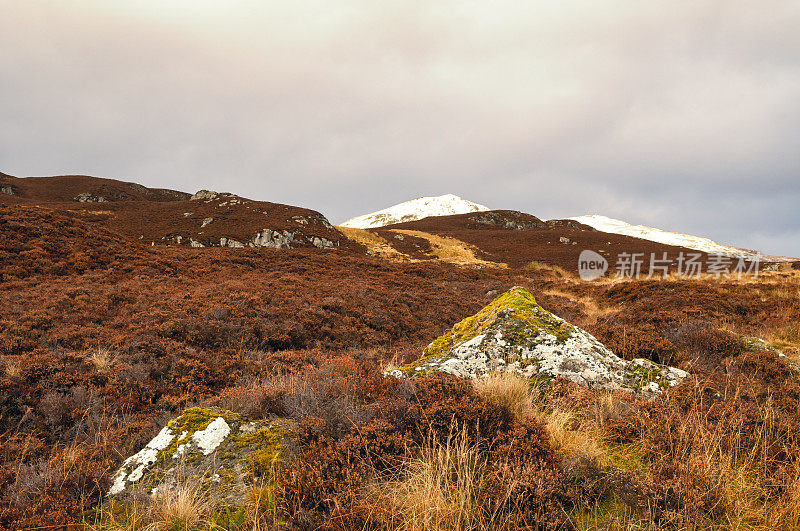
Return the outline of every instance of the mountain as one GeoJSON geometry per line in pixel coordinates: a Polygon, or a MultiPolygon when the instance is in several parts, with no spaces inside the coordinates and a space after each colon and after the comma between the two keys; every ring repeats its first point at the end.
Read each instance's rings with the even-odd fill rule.
{"type": "Polygon", "coordinates": [[[724,245],[707,238],[659,229],[647,226],[630,224],[623,221],[599,215],[585,215],[569,218],[594,228],[599,231],[616,234],[630,236],[665,244],[701,251],[705,253],[742,256],[749,259],[757,258],[762,261],[793,261],[794,259],[786,257],[780,257],[765,255],[753,250],[724,245]]]}
{"type": "Polygon", "coordinates": [[[489,211],[487,207],[461,198],[452,194],[447,194],[442,196],[430,197],[422,197],[395,205],[385,209],[352,218],[340,224],[344,227],[365,229],[412,221],[434,216],[443,216],[476,212],[489,211]]]}
{"type": "Polygon", "coordinates": [[[428,217],[423,219],[368,229],[344,229],[347,235],[358,240],[361,233],[359,242],[371,249],[374,254],[384,254],[388,247],[395,252],[417,260],[437,259],[474,267],[484,267],[490,264],[513,269],[535,267],[535,264],[545,264],[576,272],[581,252],[586,249],[595,250],[607,259],[613,269],[617,257],[625,253],[641,253],[645,256],[666,254],[675,261],[681,252],[692,252],[687,247],[660,243],[625,235],[603,232],[573,219],[544,221],[530,214],[508,210],[493,210],[456,215],[428,217]]]}

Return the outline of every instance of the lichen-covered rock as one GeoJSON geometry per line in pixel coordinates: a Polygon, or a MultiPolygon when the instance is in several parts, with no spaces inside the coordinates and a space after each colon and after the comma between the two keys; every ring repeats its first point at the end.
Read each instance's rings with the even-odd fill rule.
{"type": "Polygon", "coordinates": [[[153,494],[172,487],[178,480],[188,479],[199,482],[207,489],[213,490],[215,500],[236,505],[243,503],[249,485],[255,477],[268,477],[284,450],[284,440],[290,431],[289,423],[284,421],[249,422],[233,412],[212,408],[191,408],[169,423],[142,450],[125,460],[113,478],[113,483],[108,492],[108,496],[121,496],[135,488],[145,489],[153,494]]]}
{"type": "Polygon", "coordinates": [[[653,396],[681,381],[689,374],[679,369],[663,366],[641,358],[627,362],[614,354],[589,333],[568,323],[539,306],[532,294],[521,287],[515,287],[498,297],[476,314],[463,320],[425,348],[422,358],[394,372],[398,376],[414,376],[437,370],[463,377],[478,377],[497,372],[512,372],[527,377],[549,378],[562,377],[592,388],[612,390],[621,389],[647,396],[653,396]]]}

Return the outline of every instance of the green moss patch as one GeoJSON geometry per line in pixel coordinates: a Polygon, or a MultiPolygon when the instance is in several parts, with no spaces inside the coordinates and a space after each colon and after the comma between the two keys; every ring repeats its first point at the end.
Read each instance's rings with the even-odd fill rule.
{"type": "Polygon", "coordinates": [[[543,333],[549,334],[556,337],[557,342],[563,343],[570,337],[574,328],[569,324],[557,318],[538,304],[534,296],[524,288],[517,286],[500,295],[477,313],[462,320],[441,336],[428,345],[419,359],[399,369],[406,375],[414,374],[417,368],[440,356],[445,355],[458,345],[490,331],[502,329],[504,340],[514,343],[529,343],[543,333]]]}
{"type": "Polygon", "coordinates": [[[652,382],[657,384],[661,390],[671,387],[668,381],[662,374],[663,370],[660,368],[649,368],[638,366],[640,367],[630,367],[629,371],[641,379],[641,387],[643,388],[652,382]]]}
{"type": "Polygon", "coordinates": [[[272,426],[259,429],[251,433],[240,433],[235,439],[237,449],[250,448],[250,450],[245,456],[242,461],[254,476],[261,477],[271,475],[274,466],[278,463],[283,446],[283,441],[289,432],[285,428],[272,426]]]}

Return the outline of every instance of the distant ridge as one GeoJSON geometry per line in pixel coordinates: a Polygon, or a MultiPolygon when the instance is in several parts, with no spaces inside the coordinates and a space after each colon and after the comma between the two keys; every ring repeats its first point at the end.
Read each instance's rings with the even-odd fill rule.
{"type": "Polygon", "coordinates": [[[724,245],[707,238],[659,229],[642,225],[637,225],[600,215],[585,215],[568,218],[590,226],[599,231],[635,237],[660,243],[692,249],[712,254],[721,254],[741,256],[750,259],[757,259],[771,262],[796,260],[788,257],[784,257],[765,255],[753,250],[724,245]]]}
{"type": "Polygon", "coordinates": [[[452,194],[446,194],[441,196],[431,197],[422,197],[401,203],[376,212],[355,217],[339,224],[344,227],[365,229],[379,227],[399,223],[414,221],[433,216],[444,216],[485,211],[489,211],[488,207],[469,201],[452,194]]]}

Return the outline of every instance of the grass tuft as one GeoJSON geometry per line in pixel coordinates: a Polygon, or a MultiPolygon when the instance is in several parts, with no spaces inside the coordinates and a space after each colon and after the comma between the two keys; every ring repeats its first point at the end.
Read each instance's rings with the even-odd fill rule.
{"type": "Polygon", "coordinates": [[[89,356],[88,360],[95,368],[100,373],[106,373],[113,367],[115,360],[112,352],[107,349],[99,348],[89,356]]]}

